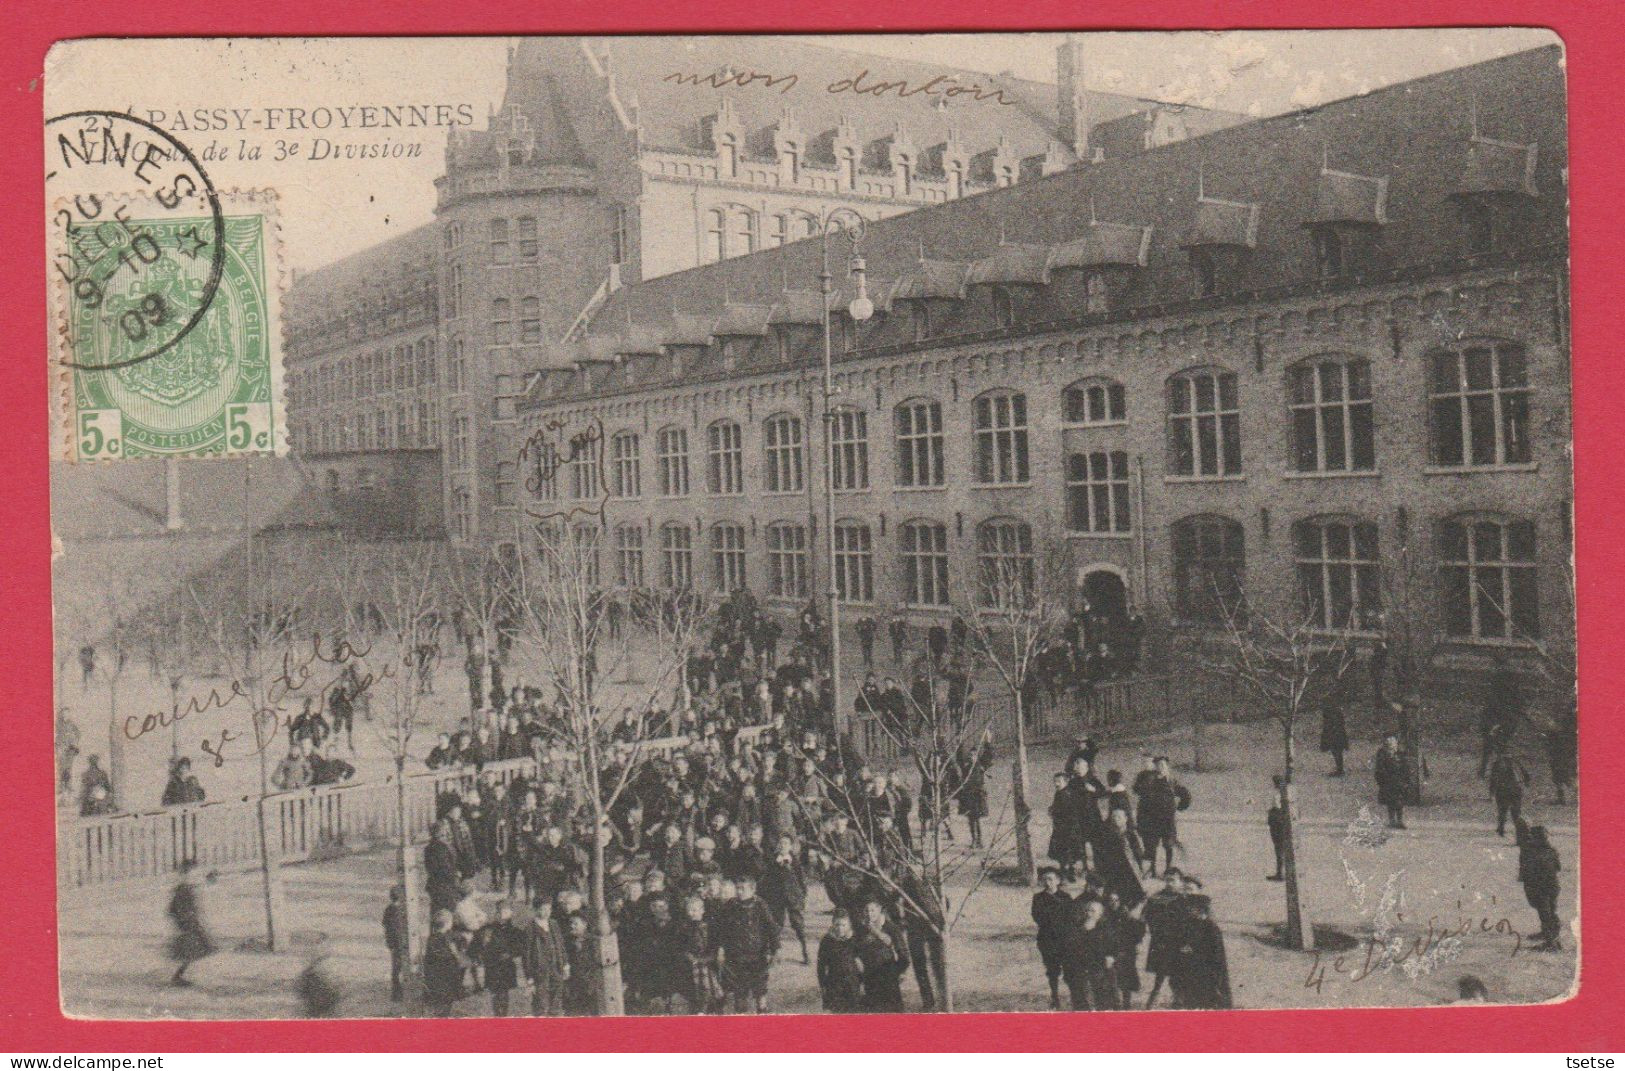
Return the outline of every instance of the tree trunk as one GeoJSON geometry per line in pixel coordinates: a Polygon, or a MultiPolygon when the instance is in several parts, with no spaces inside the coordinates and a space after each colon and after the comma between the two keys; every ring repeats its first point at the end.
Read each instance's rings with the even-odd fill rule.
{"type": "Polygon", "coordinates": [[[286,945],[286,935],[281,932],[280,921],[285,914],[279,852],[272,844],[272,803],[263,794],[256,807],[265,916],[267,950],[275,953],[286,945]]]}
{"type": "Polygon", "coordinates": [[[1282,802],[1284,813],[1283,867],[1286,902],[1286,936],[1288,948],[1307,952],[1315,947],[1312,926],[1303,908],[1297,868],[1297,840],[1294,810],[1294,783],[1295,743],[1292,718],[1288,718],[1284,731],[1284,768],[1282,802]]]}
{"type": "Polygon", "coordinates": [[[1028,802],[1028,770],[1023,707],[1020,689],[1016,688],[1013,693],[1015,755],[1012,766],[1012,786],[1018,866],[1024,882],[1030,886],[1037,883],[1036,859],[1030,829],[1031,814],[1028,802]]]}
{"type": "Polygon", "coordinates": [[[110,803],[115,813],[124,812],[129,804],[126,763],[126,750],[124,736],[119,725],[117,695],[117,677],[109,676],[109,720],[108,724],[109,744],[109,776],[112,785],[110,803]]]}
{"type": "MultiPolygon", "coordinates": [[[[621,1016],[625,1013],[618,941],[607,907],[605,883],[605,857],[604,846],[595,834],[591,858],[591,903],[596,925],[596,944],[601,976],[601,1014],[605,1016],[621,1016]]],[[[601,809],[595,807],[595,833],[602,823],[601,809]]]]}
{"type": "Polygon", "coordinates": [[[955,1011],[953,990],[949,980],[951,956],[951,928],[946,926],[940,934],[941,948],[941,971],[932,979],[938,988],[939,1010],[950,1014],[955,1011]]]}
{"type": "Polygon", "coordinates": [[[404,772],[405,755],[398,755],[395,760],[397,785],[396,797],[397,839],[397,867],[398,879],[403,891],[404,927],[402,937],[403,948],[398,950],[409,965],[407,984],[403,995],[408,1003],[415,1000],[421,953],[419,949],[421,900],[414,876],[411,832],[408,813],[408,795],[404,772]]]}

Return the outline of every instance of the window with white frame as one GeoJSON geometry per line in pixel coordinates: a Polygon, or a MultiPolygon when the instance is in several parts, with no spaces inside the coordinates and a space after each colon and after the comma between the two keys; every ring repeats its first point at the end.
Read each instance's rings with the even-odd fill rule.
{"type": "Polygon", "coordinates": [[[1439,563],[1444,629],[1449,636],[1468,639],[1533,641],[1539,634],[1535,525],[1531,521],[1493,517],[1448,518],[1439,525],[1439,563]]]}
{"type": "Polygon", "coordinates": [[[619,585],[625,588],[642,588],[645,582],[643,529],[635,525],[622,525],[616,531],[617,579],[619,585]]]}
{"type": "Polygon", "coordinates": [[[1293,463],[1295,470],[1304,473],[1368,471],[1375,469],[1373,408],[1370,363],[1359,358],[1317,357],[1298,363],[1288,370],[1289,405],[1292,419],[1293,463]]]}
{"type": "Polygon", "coordinates": [[[804,526],[785,522],[778,522],[768,526],[766,533],[769,594],[776,597],[805,599],[808,595],[808,557],[807,530],[804,526]]]}
{"type": "Polygon", "coordinates": [[[903,487],[941,487],[945,485],[945,442],[941,404],[935,401],[920,399],[907,401],[896,407],[895,414],[897,449],[897,484],[903,487]]]}
{"type": "Polygon", "coordinates": [[[743,494],[742,446],[742,430],[740,425],[733,421],[719,421],[709,426],[707,433],[708,466],[707,477],[707,490],[711,495],[743,494]]]}
{"type": "Polygon", "coordinates": [[[460,469],[466,467],[470,459],[469,449],[470,443],[470,419],[466,416],[458,416],[453,418],[450,445],[450,459],[453,467],[460,469]]]}
{"type": "Polygon", "coordinates": [[[1199,369],[1178,374],[1167,380],[1169,445],[1168,469],[1172,475],[1190,477],[1222,477],[1240,474],[1242,467],[1238,389],[1236,374],[1221,370],[1199,369]]]}
{"type": "Polygon", "coordinates": [[[937,522],[920,520],[906,523],[900,528],[901,560],[903,572],[903,597],[908,604],[918,606],[944,606],[950,604],[947,531],[945,525],[937,522]]]}
{"type": "Polygon", "coordinates": [[[508,220],[500,218],[494,218],[489,221],[489,248],[490,262],[494,264],[508,264],[510,259],[509,224],[508,220]]]}
{"type": "Polygon", "coordinates": [[[980,396],[973,401],[975,476],[979,484],[1005,484],[1026,483],[1030,479],[1026,401],[1024,393],[1005,391],[993,391],[980,396]]]}
{"type": "Polygon", "coordinates": [[[593,499],[599,496],[601,489],[599,473],[600,449],[598,439],[575,446],[570,463],[572,497],[579,500],[593,499]]]}
{"type": "Polygon", "coordinates": [[[874,600],[874,572],[872,534],[869,526],[855,521],[838,521],[834,530],[834,563],[838,599],[845,603],[866,603],[874,600]]]}
{"type": "Polygon", "coordinates": [[[659,492],[662,497],[680,497],[689,494],[690,484],[687,429],[678,427],[666,427],[657,434],[657,457],[659,472],[659,492]]]}
{"type": "Polygon", "coordinates": [[[1312,518],[1293,525],[1293,543],[1303,611],[1312,627],[1330,630],[1364,630],[1378,627],[1381,603],[1377,524],[1338,518],[1312,518]]]}
{"type": "Polygon", "coordinates": [[[1067,457],[1067,527],[1074,532],[1100,534],[1129,532],[1132,528],[1128,454],[1124,451],[1074,452],[1067,457]]]}
{"type": "Polygon", "coordinates": [[[766,465],[766,489],[773,493],[800,492],[804,490],[803,426],[799,418],[787,413],[770,417],[764,424],[764,457],[766,465]]]}
{"type": "Polygon", "coordinates": [[[465,353],[464,340],[460,337],[456,337],[452,341],[448,363],[448,388],[453,393],[460,393],[466,390],[467,371],[465,353]]]}
{"type": "Polygon", "coordinates": [[[611,439],[612,493],[616,498],[635,498],[641,496],[641,468],[639,435],[632,431],[621,431],[611,439]]]}
{"type": "Polygon", "coordinates": [[[1531,393],[1525,349],[1518,344],[1495,341],[1475,341],[1436,351],[1431,356],[1430,402],[1433,464],[1451,467],[1487,467],[1531,462],[1532,450],[1529,434],[1531,393]]]}
{"type": "Polygon", "coordinates": [[[1063,391],[1063,421],[1068,424],[1085,426],[1123,423],[1126,419],[1125,391],[1123,385],[1112,380],[1098,379],[1073,384],[1063,391]]]}
{"type": "Polygon", "coordinates": [[[663,587],[672,590],[689,589],[693,584],[693,562],[692,531],[685,526],[675,523],[669,523],[661,528],[661,558],[663,587]]]}
{"type": "Polygon", "coordinates": [[[867,414],[862,410],[842,408],[832,412],[832,446],[833,458],[832,471],[834,488],[838,491],[856,491],[867,490],[869,486],[869,467],[867,433],[867,414]]]}
{"type": "Polygon", "coordinates": [[[712,545],[715,591],[721,594],[727,594],[743,589],[746,585],[745,531],[742,525],[731,523],[719,523],[712,528],[712,545]]]}
{"type": "Polygon", "coordinates": [[[706,238],[705,253],[707,262],[719,261],[725,257],[726,231],[725,213],[718,208],[706,212],[706,238]]]}
{"type": "Polygon", "coordinates": [[[576,574],[589,589],[601,586],[600,561],[600,528],[597,524],[589,523],[577,525],[572,529],[571,538],[576,574]]]}
{"type": "Polygon", "coordinates": [[[1035,570],[1032,531],[1027,523],[1008,518],[997,518],[982,523],[977,530],[977,542],[981,604],[987,608],[1007,611],[1024,609],[1032,604],[1035,585],[1035,570]]]}
{"type": "Polygon", "coordinates": [[[631,237],[630,210],[627,206],[619,205],[613,207],[611,257],[611,264],[626,264],[630,259],[631,237]]]}
{"type": "Polygon", "coordinates": [[[520,260],[533,260],[537,258],[538,250],[536,218],[531,216],[520,216],[516,222],[516,231],[518,255],[520,260]]]}
{"type": "Polygon", "coordinates": [[[1244,611],[1244,533],[1240,524],[1227,518],[1212,516],[1194,516],[1175,522],[1171,535],[1176,613],[1181,620],[1192,623],[1221,624],[1244,611]]]}

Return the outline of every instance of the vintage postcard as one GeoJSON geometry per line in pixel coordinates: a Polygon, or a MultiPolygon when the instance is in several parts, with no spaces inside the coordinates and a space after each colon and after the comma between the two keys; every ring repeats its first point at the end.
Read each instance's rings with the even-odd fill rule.
{"type": "Polygon", "coordinates": [[[74,1017],[227,1019],[1329,1008],[1561,1002],[1581,980],[1565,53],[1546,30],[1438,30],[987,35],[68,40],[51,50],[43,82],[50,330],[61,1008],[74,1017]]]}

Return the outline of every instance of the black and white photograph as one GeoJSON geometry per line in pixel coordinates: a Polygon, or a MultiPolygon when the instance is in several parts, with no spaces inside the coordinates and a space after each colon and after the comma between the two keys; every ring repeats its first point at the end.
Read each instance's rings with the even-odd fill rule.
{"type": "Polygon", "coordinates": [[[765,36],[72,39],[51,50],[45,79],[60,1002],[71,1018],[233,1020],[1320,1009],[1559,1003],[1578,991],[1581,959],[1566,90],[1563,43],[1545,29],[1479,29],[765,36]]]}

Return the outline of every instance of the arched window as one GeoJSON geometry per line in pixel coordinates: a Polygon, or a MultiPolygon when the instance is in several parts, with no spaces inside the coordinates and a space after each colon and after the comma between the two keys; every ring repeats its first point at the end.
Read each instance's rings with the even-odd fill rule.
{"type": "Polygon", "coordinates": [[[756,216],[753,211],[742,206],[732,206],[729,211],[729,232],[727,240],[726,255],[730,257],[752,253],[756,247],[756,216]]]}
{"type": "Polygon", "coordinates": [[[766,535],[768,572],[768,593],[773,597],[804,599],[808,597],[808,547],[806,526],[787,522],[777,522],[767,526],[766,535]]]}
{"type": "Polygon", "coordinates": [[[686,526],[673,522],[663,526],[661,530],[661,558],[663,586],[670,590],[683,590],[693,587],[693,561],[692,532],[686,526]]]}
{"type": "Polygon", "coordinates": [[[1015,484],[1028,482],[1030,478],[1026,398],[1023,393],[999,390],[983,394],[973,401],[975,477],[979,484],[1015,484]]]}
{"type": "Polygon", "coordinates": [[[612,484],[612,494],[619,498],[635,498],[641,496],[641,467],[639,435],[633,431],[623,431],[616,434],[611,440],[612,484]]]}
{"type": "Polygon", "coordinates": [[[636,525],[621,525],[616,531],[617,580],[620,586],[627,588],[640,588],[644,586],[643,529],[636,525]]]}
{"type": "Polygon", "coordinates": [[[1242,467],[1237,379],[1234,373],[1216,369],[1195,369],[1175,375],[1167,381],[1168,407],[1168,467],[1171,474],[1179,476],[1218,477],[1238,475],[1242,467]]]}
{"type": "Polygon", "coordinates": [[[719,594],[728,594],[746,588],[745,532],[742,525],[725,522],[716,524],[712,530],[712,543],[715,589],[719,594]]]}
{"type": "Polygon", "coordinates": [[[1097,378],[1076,382],[1063,390],[1063,418],[1065,423],[1084,426],[1123,423],[1126,419],[1126,399],[1123,385],[1109,379],[1097,378]]]}
{"type": "Polygon", "coordinates": [[[843,408],[832,412],[831,447],[833,456],[831,471],[836,491],[854,491],[867,490],[869,486],[869,469],[866,412],[857,409],[843,408]]]}
{"type": "Polygon", "coordinates": [[[1070,531],[1099,534],[1128,532],[1132,530],[1128,454],[1124,451],[1074,452],[1067,457],[1067,524],[1070,531]]]}
{"type": "Polygon", "coordinates": [[[772,493],[793,493],[805,490],[802,421],[791,414],[780,414],[769,418],[764,425],[764,450],[767,490],[772,493]]]}
{"type": "Polygon", "coordinates": [[[1300,472],[1370,471],[1374,469],[1374,420],[1369,362],[1363,359],[1331,356],[1311,358],[1293,365],[1288,371],[1289,408],[1291,412],[1294,468],[1300,472]]]}
{"type": "Polygon", "coordinates": [[[927,399],[911,399],[898,405],[894,411],[897,443],[897,484],[903,487],[940,487],[945,485],[945,440],[941,402],[927,399]]]}
{"type": "Polygon", "coordinates": [[[948,584],[949,568],[947,533],[945,525],[929,520],[915,520],[903,524],[900,529],[901,561],[903,572],[902,595],[906,603],[917,606],[944,606],[950,603],[948,584]]]}
{"type": "Polygon", "coordinates": [[[985,607],[1001,610],[1019,610],[1031,605],[1034,593],[1035,577],[1032,531],[1028,524],[1011,518],[996,518],[982,523],[977,530],[978,561],[980,577],[980,602],[985,607]]]}
{"type": "Polygon", "coordinates": [[[742,428],[736,421],[724,420],[711,424],[707,431],[708,466],[707,477],[707,491],[714,495],[743,493],[742,458],[742,428]]]}
{"type": "Polygon", "coordinates": [[[836,522],[834,533],[834,557],[837,597],[842,602],[870,602],[874,599],[872,535],[870,526],[855,520],[844,519],[836,522]]]}
{"type": "Polygon", "coordinates": [[[706,234],[705,257],[707,262],[719,261],[725,257],[726,239],[726,230],[725,213],[720,209],[711,209],[706,214],[706,234]]]}
{"type": "Polygon", "coordinates": [[[659,469],[659,494],[663,497],[681,497],[689,494],[690,484],[687,429],[671,426],[660,430],[657,436],[657,457],[659,469]]]}
{"type": "Polygon", "coordinates": [[[1532,521],[1486,516],[1471,516],[1448,519],[1440,523],[1438,537],[1444,625],[1449,636],[1474,639],[1527,640],[1539,637],[1535,525],[1532,521]]]}
{"type": "Polygon", "coordinates": [[[1433,463],[1440,466],[1471,467],[1529,463],[1533,458],[1529,436],[1531,395],[1525,351],[1519,344],[1497,341],[1472,341],[1431,353],[1430,401],[1433,463]]]}
{"type": "Polygon", "coordinates": [[[1376,630],[1379,622],[1381,603],[1377,524],[1341,518],[1312,518],[1293,525],[1293,545],[1303,610],[1312,627],[1333,630],[1376,630]]]}
{"type": "Polygon", "coordinates": [[[1172,551],[1176,612],[1181,619],[1195,623],[1219,624],[1244,611],[1244,533],[1240,523],[1218,516],[1194,516],[1177,521],[1172,528],[1172,551]]]}

